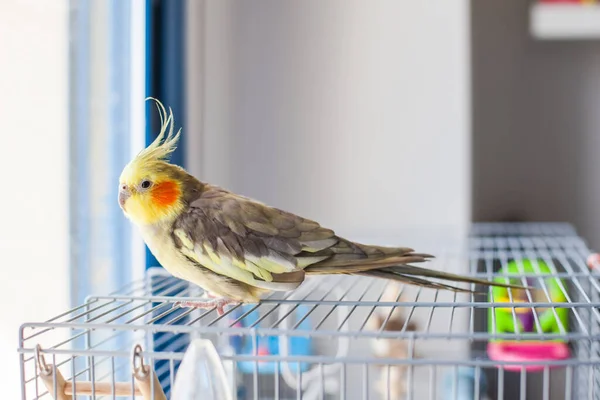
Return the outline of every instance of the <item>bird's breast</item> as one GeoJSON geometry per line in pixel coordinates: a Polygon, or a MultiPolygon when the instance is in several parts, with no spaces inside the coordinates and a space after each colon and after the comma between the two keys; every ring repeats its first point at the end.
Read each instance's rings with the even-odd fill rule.
{"type": "Polygon", "coordinates": [[[189,261],[177,249],[167,229],[143,227],[141,229],[142,237],[152,253],[158,261],[168,272],[177,277],[181,277],[184,268],[186,268],[189,261]]]}
{"type": "Polygon", "coordinates": [[[191,261],[176,247],[170,233],[170,229],[161,229],[145,227],[141,227],[142,236],[151,251],[162,266],[171,274],[176,277],[193,283],[214,295],[227,297],[241,301],[254,301],[258,299],[253,291],[248,291],[247,286],[231,280],[231,279],[218,274],[191,261]]]}

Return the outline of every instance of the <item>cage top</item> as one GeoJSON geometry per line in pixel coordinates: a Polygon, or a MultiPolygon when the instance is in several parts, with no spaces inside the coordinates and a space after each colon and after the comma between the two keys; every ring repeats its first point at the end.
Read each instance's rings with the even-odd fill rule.
{"type": "Polygon", "coordinates": [[[520,237],[533,236],[553,237],[554,236],[577,236],[577,232],[571,224],[563,222],[547,222],[525,223],[526,222],[517,223],[480,222],[472,225],[470,234],[472,237],[491,236],[516,236],[520,237]]]}
{"type": "Polygon", "coordinates": [[[33,385],[37,392],[35,348],[41,342],[44,353],[60,368],[72,367],[76,378],[88,370],[77,366],[77,359],[90,358],[95,366],[113,366],[102,377],[107,377],[126,365],[113,363],[128,359],[131,346],[141,341],[149,344],[143,355],[162,362],[161,370],[172,368],[174,360],[181,360],[192,337],[210,338],[242,347],[242,354],[220,354],[225,359],[248,363],[259,359],[295,362],[386,364],[495,366],[508,363],[489,359],[483,353],[483,346],[490,342],[522,340],[544,342],[556,341],[569,342],[578,356],[546,362],[555,366],[597,365],[599,353],[590,351],[600,342],[600,271],[588,269],[585,261],[590,252],[585,243],[567,224],[500,225],[481,224],[475,226],[466,245],[455,246],[456,241],[426,243],[418,249],[437,255],[426,267],[490,279],[501,277],[510,278],[538,288],[527,292],[492,291],[484,287],[461,286],[484,294],[459,293],[408,286],[371,278],[348,276],[311,277],[296,291],[267,297],[259,304],[232,307],[221,317],[213,310],[204,311],[172,308],[175,302],[197,297],[201,294],[199,288],[170,276],[162,269],[152,270],[144,279],[133,282],[112,294],[89,297],[85,303],[44,322],[22,324],[19,347],[24,385],[33,385]],[[392,339],[408,352],[405,357],[371,356],[356,349],[382,342],[376,339],[392,339]],[[307,340],[329,350],[329,355],[303,355],[302,349],[310,345],[307,340]],[[260,346],[270,347],[275,338],[278,356],[262,356],[260,346]]]}
{"type": "Polygon", "coordinates": [[[335,374],[341,363],[352,365],[470,366],[492,368],[511,363],[491,358],[482,351],[489,342],[524,340],[547,344],[556,340],[569,343],[573,350],[570,357],[544,362],[546,366],[558,366],[576,369],[598,365],[600,334],[600,271],[588,269],[586,262],[590,250],[570,225],[557,223],[531,224],[474,224],[467,240],[440,240],[434,237],[413,247],[437,256],[425,267],[490,279],[512,279],[537,289],[524,291],[489,290],[485,287],[461,286],[484,294],[459,293],[408,286],[371,278],[347,276],[310,277],[297,291],[267,297],[261,303],[232,307],[221,317],[213,310],[175,309],[173,303],[201,296],[201,289],[168,275],[164,269],[154,269],[143,279],[131,283],[112,294],[91,296],[85,303],[44,322],[23,324],[20,333],[21,368],[24,388],[38,398],[49,395],[38,387],[35,348],[40,343],[48,361],[65,370],[71,369],[72,381],[92,374],[103,383],[127,372],[131,347],[137,343],[146,343],[143,355],[155,361],[162,385],[172,387],[175,367],[194,337],[208,338],[237,350],[221,352],[220,358],[256,368],[276,362],[289,368],[309,362],[323,365],[304,373],[299,381],[306,382],[313,373],[335,374]],[[321,348],[318,353],[303,352],[311,345],[321,348]],[[381,343],[387,343],[387,355],[380,355],[381,343]],[[388,351],[401,348],[404,352],[401,357],[388,351]],[[264,348],[277,347],[276,351],[265,355],[264,348]]]}
{"type": "Polygon", "coordinates": [[[88,330],[120,330],[150,332],[205,333],[240,335],[276,335],[333,337],[337,336],[420,339],[467,339],[473,341],[528,338],[537,340],[566,339],[598,339],[600,335],[593,327],[600,325],[599,272],[590,270],[584,263],[589,251],[582,238],[568,234],[572,228],[565,224],[478,224],[473,231],[481,234],[471,238],[467,249],[448,249],[438,243],[425,250],[438,256],[426,267],[492,279],[498,276],[511,277],[521,283],[538,286],[537,290],[524,293],[509,292],[495,298],[485,287],[461,286],[484,294],[469,294],[418,288],[370,278],[346,276],[311,277],[295,292],[267,297],[259,304],[232,307],[220,318],[214,310],[173,309],[174,302],[196,297],[201,294],[198,288],[158,270],[144,279],[130,284],[113,294],[90,297],[86,303],[44,322],[23,324],[21,346],[50,330],[69,329],[74,337],[88,330]],[[545,264],[549,270],[543,277],[535,270],[499,273],[511,260],[526,260],[545,264]],[[489,329],[481,331],[474,328],[474,314],[483,310],[488,313],[491,320],[489,329]],[[524,313],[529,314],[535,333],[521,331],[519,321],[524,313]],[[544,233],[530,236],[493,236],[494,232],[512,232],[516,230],[544,233]],[[555,293],[562,295],[562,303],[556,303],[555,293]],[[505,324],[513,325],[514,331],[507,330],[505,324]],[[569,324],[565,323],[563,313],[569,316],[569,324]]]}

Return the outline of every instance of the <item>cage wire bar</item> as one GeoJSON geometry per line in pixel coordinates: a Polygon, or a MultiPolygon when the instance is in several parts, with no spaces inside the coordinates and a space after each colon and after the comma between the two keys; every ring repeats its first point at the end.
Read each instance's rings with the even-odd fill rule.
{"type": "Polygon", "coordinates": [[[142,398],[132,361],[132,349],[139,343],[147,366],[154,370],[159,388],[169,399],[187,344],[198,338],[212,340],[224,365],[233,399],[521,399],[578,399],[600,400],[600,271],[585,264],[591,250],[568,223],[530,224],[474,224],[467,245],[455,247],[436,242],[424,249],[438,256],[427,267],[490,279],[511,260],[541,260],[551,268],[547,278],[561,278],[560,290],[567,300],[563,303],[552,303],[546,281],[537,273],[520,272],[512,277],[524,282],[527,277],[539,282],[541,299],[527,291],[529,303],[517,303],[513,294],[507,299],[493,299],[487,288],[462,285],[484,294],[459,293],[414,287],[366,277],[334,276],[309,278],[297,291],[269,296],[259,304],[230,307],[222,317],[213,310],[174,309],[174,302],[202,294],[198,288],[168,275],[161,269],[151,270],[143,280],[133,282],[113,294],[90,296],[85,303],[44,322],[22,324],[19,347],[23,399],[60,399],[60,393],[49,392],[43,381],[44,362],[58,368],[75,398],[124,398],[142,398]],[[558,339],[566,340],[571,354],[565,359],[542,361],[500,361],[490,359],[485,347],[494,339],[547,342],[558,339]],[[509,309],[515,322],[521,309],[531,309],[535,326],[540,326],[542,311],[549,310],[560,327],[559,332],[489,332],[487,316],[492,315],[492,326],[499,323],[489,309],[509,309]],[[562,308],[568,311],[568,322],[565,327],[557,316],[562,308]],[[538,364],[536,372],[527,368],[538,364]]]}

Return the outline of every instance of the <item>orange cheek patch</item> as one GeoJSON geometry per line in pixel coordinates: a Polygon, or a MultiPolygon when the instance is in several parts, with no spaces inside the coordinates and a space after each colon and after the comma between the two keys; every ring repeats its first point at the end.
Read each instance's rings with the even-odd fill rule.
{"type": "Polygon", "coordinates": [[[178,186],[175,182],[169,181],[164,181],[166,182],[157,183],[152,190],[152,195],[153,201],[158,205],[163,206],[169,206],[176,202],[181,194],[180,190],[178,186]]]}

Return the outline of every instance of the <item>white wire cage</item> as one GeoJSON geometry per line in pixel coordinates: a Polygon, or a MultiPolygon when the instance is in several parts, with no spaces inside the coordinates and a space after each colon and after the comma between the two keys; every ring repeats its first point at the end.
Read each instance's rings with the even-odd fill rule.
{"type": "Polygon", "coordinates": [[[525,293],[527,301],[519,303],[517,293],[507,290],[507,297],[497,298],[487,288],[464,285],[483,294],[471,294],[418,288],[366,277],[336,276],[311,278],[294,292],[268,297],[259,304],[232,307],[221,317],[213,310],[176,309],[172,304],[202,294],[198,288],[156,269],[141,281],[134,282],[111,295],[89,297],[84,304],[41,323],[25,323],[20,331],[22,399],[123,398],[171,398],[186,350],[197,337],[212,341],[222,363],[229,399],[539,399],[600,399],[600,273],[585,264],[590,250],[569,224],[542,224],[474,224],[467,247],[422,249],[438,256],[427,267],[454,272],[468,270],[469,275],[489,279],[510,274],[498,271],[514,260],[520,266],[523,260],[532,260],[533,270],[519,269],[510,273],[511,278],[539,288],[525,293]],[[527,354],[527,347],[550,352],[555,343],[568,353],[554,358],[545,353],[527,360],[510,353],[504,358],[491,357],[490,342],[508,348],[519,345],[516,355],[527,354]],[[525,329],[521,314],[530,315],[530,330],[525,329]],[[557,303],[552,291],[562,294],[562,301],[557,303]],[[512,321],[513,332],[500,328],[512,321]],[[139,368],[142,359],[150,369],[139,368]],[[547,266],[545,276],[538,263],[547,266]]]}

